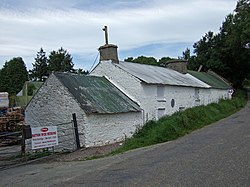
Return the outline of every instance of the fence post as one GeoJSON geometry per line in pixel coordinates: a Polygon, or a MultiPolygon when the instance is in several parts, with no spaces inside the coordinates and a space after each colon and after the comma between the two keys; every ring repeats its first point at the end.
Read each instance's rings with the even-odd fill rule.
{"type": "Polygon", "coordinates": [[[25,155],[25,148],[26,150],[25,143],[25,129],[22,129],[22,133],[21,146],[21,154],[24,155],[25,155]]]}
{"type": "Polygon", "coordinates": [[[73,119],[73,123],[75,132],[75,137],[77,149],[80,149],[80,143],[78,129],[76,117],[76,115],[74,112],[72,115],[73,119]]]}

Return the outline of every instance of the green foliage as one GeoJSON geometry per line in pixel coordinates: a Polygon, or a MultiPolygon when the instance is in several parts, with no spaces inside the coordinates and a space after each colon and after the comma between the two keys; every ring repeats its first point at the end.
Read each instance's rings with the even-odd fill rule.
{"type": "Polygon", "coordinates": [[[134,57],[130,57],[124,60],[125,61],[131,62],[144,64],[151,65],[157,65],[157,61],[154,57],[150,57],[140,56],[134,59],[132,58],[134,57]]]}
{"type": "Polygon", "coordinates": [[[89,71],[88,70],[86,71],[80,68],[76,70],[75,70],[77,74],[81,75],[85,75],[89,74],[89,71]]]}
{"type": "Polygon", "coordinates": [[[226,78],[233,83],[234,87],[238,88],[242,86],[242,82],[249,76],[250,68],[250,14],[250,5],[249,0],[239,0],[234,13],[228,15],[223,23],[219,33],[215,34],[210,31],[203,36],[202,39],[197,42],[193,45],[194,49],[195,56],[190,57],[189,64],[189,69],[196,70],[198,69],[200,65],[203,65],[204,70],[212,69],[212,70],[226,78]]]}
{"type": "Polygon", "coordinates": [[[119,153],[129,150],[137,148],[174,140],[197,129],[201,128],[212,123],[228,116],[232,114],[240,109],[246,105],[246,93],[241,91],[236,93],[235,97],[231,100],[222,100],[218,103],[213,103],[209,105],[205,106],[199,106],[192,108],[190,108],[182,112],[178,112],[170,116],[165,116],[161,118],[157,121],[150,121],[145,124],[142,128],[137,131],[132,138],[126,140],[122,147],[112,153],[112,154],[119,153]]]}
{"type": "Polygon", "coordinates": [[[27,92],[28,96],[33,96],[33,92],[37,89],[35,85],[33,84],[29,84],[28,83],[27,88],[28,94],[27,92]]]}
{"type": "Polygon", "coordinates": [[[48,68],[48,60],[46,56],[46,54],[42,48],[41,48],[39,52],[37,52],[37,57],[35,59],[35,63],[31,64],[33,65],[33,69],[31,70],[30,71],[30,78],[31,78],[37,81],[44,81],[47,76],[49,75],[48,68]]]}
{"type": "Polygon", "coordinates": [[[243,82],[243,86],[248,87],[250,87],[250,80],[249,79],[245,79],[243,82]]]}
{"type": "Polygon", "coordinates": [[[186,49],[183,53],[182,59],[187,60],[187,61],[190,60],[191,56],[190,50],[191,49],[187,48],[186,49]]]}
{"type": "Polygon", "coordinates": [[[133,57],[129,57],[123,60],[126,62],[133,62],[133,57]]]}
{"type": "Polygon", "coordinates": [[[58,51],[52,51],[49,56],[48,61],[48,68],[49,72],[55,71],[64,72],[70,72],[74,71],[73,67],[74,65],[72,61],[72,58],[70,54],[65,50],[61,47],[58,51]]]}
{"type": "Polygon", "coordinates": [[[22,88],[24,82],[28,80],[28,73],[24,62],[21,57],[17,57],[12,59],[11,60],[6,62],[0,72],[0,91],[3,92],[8,92],[10,96],[16,95],[22,88]]]}
{"type": "Polygon", "coordinates": [[[163,58],[159,59],[158,64],[161,65],[161,64],[166,62],[170,60],[172,60],[172,58],[168,57],[161,57],[163,58]]]}
{"type": "Polygon", "coordinates": [[[172,58],[168,57],[163,57],[157,61],[154,57],[150,57],[140,56],[136,58],[130,57],[129,57],[123,60],[126,62],[132,62],[137,63],[150,65],[161,66],[161,64],[166,62],[170,60],[172,60],[172,58]]]}
{"type": "Polygon", "coordinates": [[[77,69],[73,69],[74,66],[71,55],[66,50],[61,47],[61,48],[56,51],[51,51],[47,59],[45,51],[41,48],[39,52],[37,52],[37,57],[36,55],[35,62],[32,64],[34,69],[30,70],[30,78],[36,81],[45,81],[46,79],[52,71],[59,72],[68,72],[81,74],[85,74],[89,73],[81,69],[75,70],[77,69]]]}

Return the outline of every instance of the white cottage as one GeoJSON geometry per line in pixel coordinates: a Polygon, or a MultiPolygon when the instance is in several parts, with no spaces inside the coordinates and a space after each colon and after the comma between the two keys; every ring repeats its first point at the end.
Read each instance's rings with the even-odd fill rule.
{"type": "MultiPolygon", "coordinates": [[[[144,121],[154,119],[158,119],[164,115],[170,115],[177,111],[199,105],[206,105],[213,102],[217,102],[221,98],[227,98],[228,89],[218,89],[206,83],[187,72],[186,68],[178,68],[186,71],[185,73],[181,73],[172,69],[165,67],[160,67],[149,65],[118,61],[117,47],[107,45],[107,44],[99,48],[101,58],[99,64],[91,71],[90,75],[100,76],[104,76],[133,100],[138,103],[143,110],[143,117],[144,121]],[[103,48],[105,48],[105,53],[103,52],[103,48]],[[111,52],[107,52],[109,49],[111,52]]],[[[171,66],[174,67],[173,63],[171,66]]]]}
{"type": "MultiPolygon", "coordinates": [[[[66,123],[71,121],[72,113],[76,113],[80,137],[81,146],[90,147],[103,145],[121,141],[127,137],[131,137],[137,128],[143,124],[141,110],[137,103],[133,101],[125,95],[117,88],[113,85],[104,77],[87,76],[83,76],[67,73],[52,73],[49,77],[26,107],[25,114],[25,122],[32,127],[49,126],[66,123]]],[[[59,132],[59,142],[70,143],[70,142],[60,140],[60,137],[63,137],[63,132],[59,132]]],[[[69,123],[69,128],[72,126],[69,123]]]]}

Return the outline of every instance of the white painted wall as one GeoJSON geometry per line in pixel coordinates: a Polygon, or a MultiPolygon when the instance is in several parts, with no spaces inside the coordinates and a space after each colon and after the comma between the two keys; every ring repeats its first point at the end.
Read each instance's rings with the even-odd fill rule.
{"type": "MultiPolygon", "coordinates": [[[[79,133],[80,142],[82,146],[85,144],[84,130],[83,128],[85,123],[86,116],[76,101],[68,91],[56,77],[53,73],[46,81],[38,91],[28,105],[25,111],[25,123],[33,127],[50,126],[54,126],[59,124],[71,122],[73,113],[76,113],[78,123],[79,133]]],[[[63,125],[64,129],[71,129],[64,132],[60,130],[58,133],[59,138],[59,142],[64,142],[57,146],[56,150],[70,149],[71,150],[75,148],[74,141],[64,141],[67,139],[73,139],[74,137],[72,126],[72,122],[71,123],[63,125]],[[64,133],[71,134],[67,138],[64,133]]],[[[58,126],[58,129],[60,129],[62,126],[58,126]]]]}
{"type": "Polygon", "coordinates": [[[123,70],[114,63],[107,61],[101,61],[95,68],[91,73],[91,75],[100,76],[104,76],[108,79],[122,91],[127,95],[133,100],[139,104],[144,111],[144,120],[158,119],[159,118],[158,114],[162,113],[162,110],[165,109],[164,114],[166,115],[170,115],[180,110],[200,105],[206,105],[213,102],[218,102],[220,98],[227,98],[227,90],[214,89],[210,88],[199,88],[198,90],[199,96],[197,100],[196,89],[192,87],[174,86],[164,85],[164,98],[157,98],[157,85],[153,84],[147,84],[140,81],[140,80],[129,73],[123,70]],[[173,98],[175,104],[172,108],[171,103],[173,98]]]}
{"type": "MultiPolygon", "coordinates": [[[[38,91],[25,110],[25,122],[32,127],[51,126],[72,121],[72,113],[76,113],[78,125],[79,135],[81,146],[91,147],[92,146],[98,146],[121,141],[126,137],[124,136],[130,137],[139,126],[143,124],[141,112],[135,112],[115,114],[106,114],[100,115],[94,114],[90,115],[86,115],[77,102],[59,80],[52,74],[38,91]]],[[[73,135],[65,137],[63,132],[59,130],[59,145],[54,148],[59,151],[65,149],[69,149],[73,150],[76,146],[72,140],[74,138],[73,129],[71,129],[71,132],[66,132],[73,135]],[[67,138],[71,140],[65,141],[67,138]]],[[[62,126],[66,129],[72,127],[72,123],[62,126]]],[[[29,145],[27,149],[31,149],[31,145],[29,145]]]]}
{"type": "Polygon", "coordinates": [[[109,144],[124,141],[126,137],[127,138],[131,137],[135,132],[138,128],[142,126],[142,116],[141,112],[132,112],[128,113],[113,114],[95,115],[89,115],[88,118],[88,124],[85,125],[85,135],[86,139],[85,144],[86,147],[97,146],[109,144]]]}
{"type": "Polygon", "coordinates": [[[150,87],[143,87],[140,80],[136,78],[132,75],[126,72],[119,67],[109,61],[101,61],[95,68],[91,73],[91,75],[100,76],[104,76],[117,87],[124,93],[134,101],[140,105],[140,107],[144,109],[144,119],[155,119],[156,117],[155,110],[155,103],[152,97],[155,93],[156,90],[155,90],[150,87]]]}

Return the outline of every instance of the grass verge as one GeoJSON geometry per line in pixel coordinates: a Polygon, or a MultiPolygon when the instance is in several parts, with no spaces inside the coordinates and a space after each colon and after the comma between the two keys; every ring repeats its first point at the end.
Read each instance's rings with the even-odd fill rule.
{"type": "Polygon", "coordinates": [[[122,146],[110,154],[113,154],[111,155],[124,152],[133,149],[147,146],[155,144],[169,141],[174,140],[191,132],[195,130],[203,127],[226,117],[227,117],[236,112],[246,105],[247,101],[246,97],[246,93],[242,91],[238,91],[235,95],[232,100],[220,100],[219,103],[213,103],[206,106],[199,106],[187,109],[182,112],[177,112],[170,116],[165,116],[161,118],[157,121],[151,121],[147,122],[144,126],[135,133],[132,138],[127,139],[122,146]]]}

